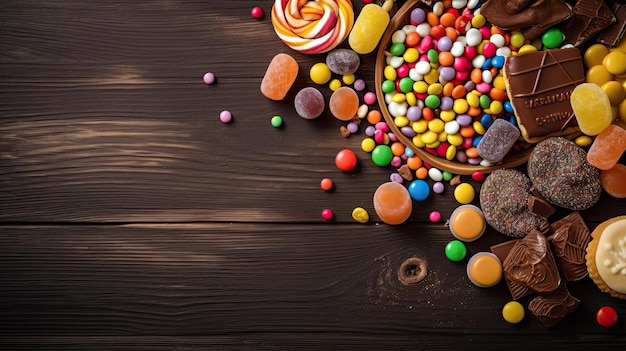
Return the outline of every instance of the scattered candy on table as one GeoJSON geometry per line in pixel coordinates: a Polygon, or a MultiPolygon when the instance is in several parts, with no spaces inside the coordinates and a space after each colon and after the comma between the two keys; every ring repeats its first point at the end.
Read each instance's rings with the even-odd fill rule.
{"type": "Polygon", "coordinates": [[[215,81],[215,77],[213,73],[209,72],[208,72],[204,74],[203,79],[204,83],[208,85],[210,85],[214,83],[215,81]]]}
{"type": "Polygon", "coordinates": [[[411,198],[416,201],[424,201],[429,197],[430,193],[430,188],[429,184],[425,181],[421,179],[417,179],[412,181],[409,185],[408,190],[411,198]]]}
{"type": "Polygon", "coordinates": [[[352,212],[352,218],[356,221],[360,223],[367,223],[369,220],[369,216],[368,211],[361,207],[356,207],[352,212]]]}
{"type": "Polygon", "coordinates": [[[340,120],[345,121],[351,120],[356,114],[358,110],[359,106],[359,99],[357,94],[352,88],[346,87],[340,87],[332,93],[329,103],[329,107],[331,112],[334,117],[340,120]]]}
{"type": "Polygon", "coordinates": [[[279,128],[283,125],[283,121],[282,117],[276,115],[272,117],[270,121],[271,125],[275,128],[279,128]]]}
{"type": "Polygon", "coordinates": [[[321,215],[324,220],[329,221],[333,219],[334,215],[333,211],[330,209],[326,208],[322,210],[321,215]]]}
{"type": "Polygon", "coordinates": [[[305,87],[299,91],[296,95],[294,99],[294,106],[296,111],[299,116],[305,119],[314,119],[320,116],[323,112],[325,108],[325,102],[323,94],[319,90],[314,87],[305,87]]]}
{"type": "Polygon", "coordinates": [[[331,78],[332,73],[330,69],[327,64],[319,62],[313,65],[310,69],[310,79],[315,83],[321,85],[327,83],[331,78]]]}
{"type": "Polygon", "coordinates": [[[256,19],[260,19],[264,17],[264,13],[263,9],[259,6],[256,6],[252,8],[251,13],[252,17],[256,19]]]}
{"type": "Polygon", "coordinates": [[[326,64],[330,70],[334,73],[342,75],[352,74],[357,71],[360,65],[360,58],[358,54],[352,50],[348,49],[340,48],[339,49],[335,49],[329,52],[326,57],[326,64]]]}
{"type": "Polygon", "coordinates": [[[442,217],[440,212],[436,211],[432,211],[429,215],[429,219],[432,223],[436,223],[440,222],[442,217]]]}
{"type": "Polygon", "coordinates": [[[320,183],[320,186],[322,190],[326,191],[330,191],[333,187],[333,181],[329,178],[323,178],[320,183]]]}
{"type": "Polygon", "coordinates": [[[279,53],[272,59],[262,80],[260,89],[264,96],[273,100],[282,100],[286,95],[296,79],[299,69],[297,61],[290,55],[283,53],[279,53]]]}
{"type": "Polygon", "coordinates": [[[502,264],[498,258],[494,254],[486,252],[479,252],[471,257],[467,265],[467,275],[470,281],[475,285],[479,287],[485,288],[493,286],[500,282],[502,275],[502,264]]]}
{"type": "Polygon", "coordinates": [[[618,315],[614,308],[609,306],[604,306],[598,310],[596,315],[596,319],[599,325],[603,327],[608,328],[612,327],[616,325],[618,320],[618,315]]]}
{"type": "Polygon", "coordinates": [[[449,222],[449,228],[454,237],[465,242],[471,242],[476,240],[482,236],[486,228],[486,222],[482,212],[477,206],[471,205],[461,205],[452,212],[449,222]]]}
{"type": "Polygon", "coordinates": [[[387,182],[380,185],[376,190],[373,197],[373,203],[375,211],[379,218],[386,224],[395,225],[403,223],[410,217],[412,209],[412,200],[407,189],[401,184],[393,182],[387,182]]]}
{"type": "Polygon", "coordinates": [[[356,154],[352,150],[348,149],[342,149],[336,154],[335,159],[335,164],[337,168],[345,172],[353,170],[356,166],[358,160],[356,154]]]}
{"type": "Polygon", "coordinates": [[[502,313],[503,318],[508,322],[512,324],[516,324],[520,322],[524,319],[525,313],[525,309],[522,304],[517,301],[510,301],[503,306],[502,313]]]}
{"type": "Polygon", "coordinates": [[[468,183],[460,183],[454,190],[454,196],[457,201],[461,204],[468,204],[472,202],[474,198],[475,194],[475,191],[472,185],[468,183]]]}
{"type": "Polygon", "coordinates": [[[454,262],[458,262],[464,259],[467,253],[467,249],[465,245],[462,241],[456,240],[452,240],[446,244],[445,249],[445,255],[449,260],[454,262]]]}
{"type": "Polygon", "coordinates": [[[230,123],[232,120],[232,113],[229,111],[224,110],[224,111],[221,112],[219,116],[221,122],[226,123],[230,123]]]}

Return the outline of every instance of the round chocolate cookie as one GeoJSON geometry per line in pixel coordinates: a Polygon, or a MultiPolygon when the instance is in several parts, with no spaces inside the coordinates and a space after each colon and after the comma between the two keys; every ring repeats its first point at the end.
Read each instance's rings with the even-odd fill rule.
{"type": "Polygon", "coordinates": [[[600,171],[587,162],[585,151],[570,140],[560,137],[553,137],[538,143],[533,150],[528,161],[528,175],[535,188],[546,200],[555,205],[574,211],[587,209],[596,204],[600,197],[602,190],[600,178],[600,171]]]}
{"type": "Polygon", "coordinates": [[[525,174],[513,169],[499,169],[490,174],[483,183],[480,192],[480,204],[486,220],[494,229],[506,235],[517,238],[523,237],[532,230],[537,230],[544,232],[548,230],[549,224],[547,218],[533,212],[529,208],[529,200],[532,196],[530,192],[531,184],[529,179],[525,174]]]}

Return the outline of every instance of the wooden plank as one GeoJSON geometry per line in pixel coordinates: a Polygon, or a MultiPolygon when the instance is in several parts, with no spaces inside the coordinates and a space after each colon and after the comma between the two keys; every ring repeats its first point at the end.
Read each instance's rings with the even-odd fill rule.
{"type": "MultiPolygon", "coordinates": [[[[451,234],[439,226],[422,226],[398,230],[391,226],[359,225],[172,224],[168,225],[80,226],[5,226],[0,234],[0,303],[4,324],[0,337],[17,347],[33,340],[59,348],[70,343],[93,345],[100,342],[117,349],[125,343],[161,349],[178,342],[193,346],[199,340],[229,346],[297,347],[320,346],[335,342],[346,345],[374,342],[389,346],[443,346],[449,337],[458,336],[469,341],[493,341],[494,348],[523,337],[542,345],[557,340],[563,344],[601,342],[607,347],[626,340],[622,325],[617,329],[607,330],[590,322],[599,306],[611,304],[623,315],[626,307],[600,292],[589,280],[568,285],[573,294],[582,301],[579,309],[552,329],[546,329],[530,313],[520,325],[510,325],[499,317],[501,306],[510,299],[503,282],[490,290],[474,287],[465,276],[463,264],[444,261],[442,251],[451,234]],[[416,256],[426,261],[428,273],[423,281],[406,287],[398,281],[397,272],[403,260],[416,256]],[[165,342],[152,341],[150,335],[165,342]],[[573,334],[578,335],[576,340],[568,339],[573,334]]],[[[480,249],[478,245],[470,244],[470,253],[480,249]]],[[[500,235],[486,241],[502,240],[500,235]]]]}

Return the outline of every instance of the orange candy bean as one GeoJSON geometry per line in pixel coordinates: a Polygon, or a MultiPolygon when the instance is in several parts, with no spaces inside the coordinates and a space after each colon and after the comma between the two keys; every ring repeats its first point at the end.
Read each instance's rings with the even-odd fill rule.
{"type": "Polygon", "coordinates": [[[479,155],[477,150],[475,147],[471,147],[467,149],[466,150],[465,152],[467,156],[471,158],[475,158],[479,157],[479,155]]]}
{"type": "Polygon", "coordinates": [[[492,88],[489,93],[490,98],[493,100],[503,101],[506,97],[506,93],[503,89],[497,88],[492,88]]]}
{"type": "Polygon", "coordinates": [[[458,37],[458,33],[456,29],[453,27],[446,27],[445,30],[446,36],[448,37],[454,42],[456,41],[458,37]]]}
{"type": "Polygon", "coordinates": [[[451,82],[449,82],[444,85],[442,94],[444,95],[442,96],[451,96],[455,87],[453,83],[451,82]]]}
{"type": "Polygon", "coordinates": [[[407,157],[406,163],[410,170],[416,170],[423,166],[423,161],[417,156],[412,156],[408,158],[407,157]]]}
{"type": "Polygon", "coordinates": [[[418,45],[421,39],[420,35],[416,32],[409,32],[406,36],[405,40],[405,44],[409,47],[414,47],[418,45]]]}
{"type": "Polygon", "coordinates": [[[481,82],[482,82],[482,70],[478,68],[474,68],[471,72],[470,75],[470,79],[473,83],[478,84],[481,82]]]}
{"type": "Polygon", "coordinates": [[[474,136],[475,132],[475,131],[472,126],[461,126],[459,130],[460,135],[467,138],[474,136]]]}
{"type": "Polygon", "coordinates": [[[415,174],[418,179],[426,179],[428,176],[428,169],[424,167],[421,167],[416,170],[415,174]]]}
{"type": "Polygon", "coordinates": [[[433,120],[435,116],[433,110],[427,107],[424,107],[422,110],[422,118],[427,121],[433,120]]]}
{"type": "Polygon", "coordinates": [[[439,64],[443,66],[452,66],[454,62],[454,56],[449,52],[443,51],[439,53],[438,58],[439,64]]]}
{"type": "Polygon", "coordinates": [[[474,107],[470,106],[468,109],[467,114],[473,117],[479,116],[482,112],[482,109],[479,107],[474,107]]]}
{"type": "Polygon", "coordinates": [[[375,124],[381,121],[382,120],[382,116],[379,110],[370,110],[367,115],[367,121],[371,124],[375,124]]]}
{"type": "Polygon", "coordinates": [[[443,27],[439,26],[432,26],[430,30],[430,34],[433,38],[438,39],[439,39],[444,36],[445,36],[445,30],[443,27]]]}
{"type": "Polygon", "coordinates": [[[426,18],[429,25],[430,23],[431,27],[438,26],[440,22],[439,23],[439,18],[436,14],[432,12],[428,12],[426,18]]]}
{"type": "Polygon", "coordinates": [[[393,144],[392,142],[391,148],[392,154],[396,156],[401,156],[404,154],[405,150],[405,148],[403,144],[399,142],[394,142],[393,144]]]}
{"type": "Polygon", "coordinates": [[[448,12],[443,14],[442,14],[439,19],[440,24],[445,27],[454,27],[456,19],[456,18],[453,13],[448,12]]]}
{"type": "Polygon", "coordinates": [[[455,86],[452,92],[452,98],[455,99],[459,99],[463,98],[466,94],[467,93],[466,88],[462,85],[458,85],[456,86],[455,86]]]}

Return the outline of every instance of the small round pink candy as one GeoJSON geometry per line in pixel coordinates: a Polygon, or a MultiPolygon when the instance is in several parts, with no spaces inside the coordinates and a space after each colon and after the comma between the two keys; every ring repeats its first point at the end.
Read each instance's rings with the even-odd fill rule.
{"type": "Polygon", "coordinates": [[[366,104],[371,105],[375,103],[376,101],[376,94],[372,92],[366,92],[364,96],[364,100],[366,104]]]}
{"type": "Polygon", "coordinates": [[[213,84],[215,81],[215,77],[213,73],[209,72],[208,72],[204,74],[203,79],[204,83],[208,85],[213,84]]]}
{"type": "Polygon", "coordinates": [[[440,221],[442,217],[440,212],[436,211],[432,211],[429,215],[429,220],[434,223],[436,223],[440,221]]]}
{"type": "Polygon", "coordinates": [[[251,10],[251,14],[253,18],[258,19],[259,19],[263,18],[264,14],[264,13],[261,7],[257,6],[251,10]]]}
{"type": "Polygon", "coordinates": [[[475,171],[471,176],[473,180],[477,182],[481,182],[485,180],[485,174],[479,171],[475,171]]]}
{"type": "Polygon", "coordinates": [[[232,121],[232,116],[231,112],[225,110],[220,113],[220,120],[224,123],[228,123],[232,121]]]}
{"type": "Polygon", "coordinates": [[[328,221],[332,219],[334,215],[332,210],[327,208],[326,208],[322,210],[321,215],[324,220],[328,221]]]}

